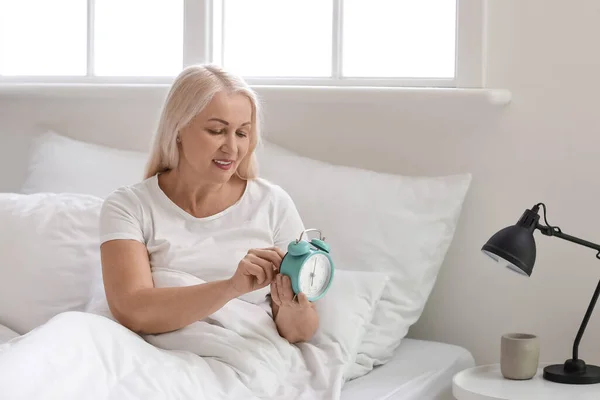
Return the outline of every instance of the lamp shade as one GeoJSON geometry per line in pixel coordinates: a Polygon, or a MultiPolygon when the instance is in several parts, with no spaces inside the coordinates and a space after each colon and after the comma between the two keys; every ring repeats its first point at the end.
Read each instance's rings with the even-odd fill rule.
{"type": "Polygon", "coordinates": [[[519,273],[530,276],[532,272],[536,256],[536,246],[532,230],[520,224],[516,224],[505,228],[493,235],[482,248],[482,252],[498,262],[504,263],[509,268],[519,273]]]}

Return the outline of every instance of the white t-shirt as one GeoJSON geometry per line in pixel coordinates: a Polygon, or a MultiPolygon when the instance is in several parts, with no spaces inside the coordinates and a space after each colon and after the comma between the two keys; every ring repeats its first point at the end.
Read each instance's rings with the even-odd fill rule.
{"type": "MultiPolygon", "coordinates": [[[[205,281],[211,281],[230,278],[249,249],[278,246],[286,253],[288,244],[299,237],[305,227],[291,198],[281,187],[261,178],[249,180],[242,196],[236,203],[223,211],[208,217],[197,218],[188,213],[171,201],[158,185],[158,174],[139,183],[117,189],[104,200],[100,216],[100,243],[115,239],[133,239],[145,244],[148,251],[151,269],[166,268],[187,272],[205,281]]],[[[268,287],[246,294],[241,298],[256,304],[263,304],[270,289],[268,287]]]]}

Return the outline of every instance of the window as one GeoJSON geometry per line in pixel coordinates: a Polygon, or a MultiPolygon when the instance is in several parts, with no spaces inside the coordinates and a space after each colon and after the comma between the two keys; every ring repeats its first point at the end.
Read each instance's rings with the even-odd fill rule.
{"type": "Polygon", "coordinates": [[[168,76],[175,75],[182,69],[183,45],[183,0],[95,0],[94,4],[93,19],[93,71],[96,76],[168,76]]]}
{"type": "Polygon", "coordinates": [[[177,74],[183,66],[184,0],[0,0],[0,76],[25,78],[38,80],[79,81],[81,77],[113,77],[120,78],[159,77],[171,77],[177,74]]]}
{"type": "Polygon", "coordinates": [[[78,82],[167,82],[186,65],[199,62],[214,62],[243,75],[253,84],[262,84],[481,87],[483,0],[124,0],[0,0],[0,80],[78,82]]]}
{"type": "Polygon", "coordinates": [[[86,20],[87,11],[85,2],[78,0],[58,0],[54,1],[26,0],[15,1],[7,0],[0,0],[0,75],[82,75],[86,73],[86,20]]]}
{"type": "Polygon", "coordinates": [[[345,0],[343,4],[341,42],[342,40],[341,75],[351,77],[378,77],[431,78],[453,78],[455,70],[455,54],[456,0],[372,0],[368,2],[357,0],[345,0]]]}
{"type": "Polygon", "coordinates": [[[226,0],[214,2],[215,17],[221,17],[221,25],[215,26],[214,31],[221,30],[214,36],[220,39],[220,43],[215,41],[215,51],[213,55],[215,61],[246,76],[253,77],[327,77],[331,71],[332,40],[331,42],[333,12],[331,0],[226,0]]]}

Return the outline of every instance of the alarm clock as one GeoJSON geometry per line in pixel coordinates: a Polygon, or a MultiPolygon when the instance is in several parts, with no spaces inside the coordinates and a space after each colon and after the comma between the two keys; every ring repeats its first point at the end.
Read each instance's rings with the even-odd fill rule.
{"type": "Polygon", "coordinates": [[[334,276],[334,264],[330,255],[330,246],[325,242],[325,238],[321,236],[321,231],[317,229],[307,229],[301,233],[298,239],[289,243],[287,251],[281,263],[280,269],[280,273],[289,277],[291,281],[292,289],[295,294],[304,293],[311,302],[319,299],[324,296],[330,287],[334,276]],[[319,239],[314,238],[309,241],[301,240],[304,234],[313,231],[319,231],[319,239]]]}

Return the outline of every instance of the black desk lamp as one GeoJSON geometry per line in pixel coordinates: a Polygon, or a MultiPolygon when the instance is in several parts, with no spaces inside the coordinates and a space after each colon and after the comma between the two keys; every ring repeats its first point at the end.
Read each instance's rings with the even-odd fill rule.
{"type": "MultiPolygon", "coordinates": [[[[542,202],[534,206],[531,210],[527,209],[516,224],[505,228],[494,234],[482,248],[482,252],[498,262],[505,262],[507,267],[519,273],[530,276],[535,262],[536,254],[536,246],[533,234],[536,228],[544,235],[558,237],[598,251],[596,258],[600,259],[600,245],[596,244],[565,234],[557,227],[550,226],[546,218],[546,207],[542,202]],[[540,204],[544,209],[544,216],[545,226],[538,223],[540,217],[538,213],[540,204]]],[[[543,373],[543,378],[550,381],[568,384],[589,384],[600,383],[600,367],[588,364],[578,357],[578,347],[588,322],[600,293],[600,282],[599,282],[584,317],[574,342],[572,359],[567,360],[564,364],[557,364],[546,366],[543,373]]]]}

